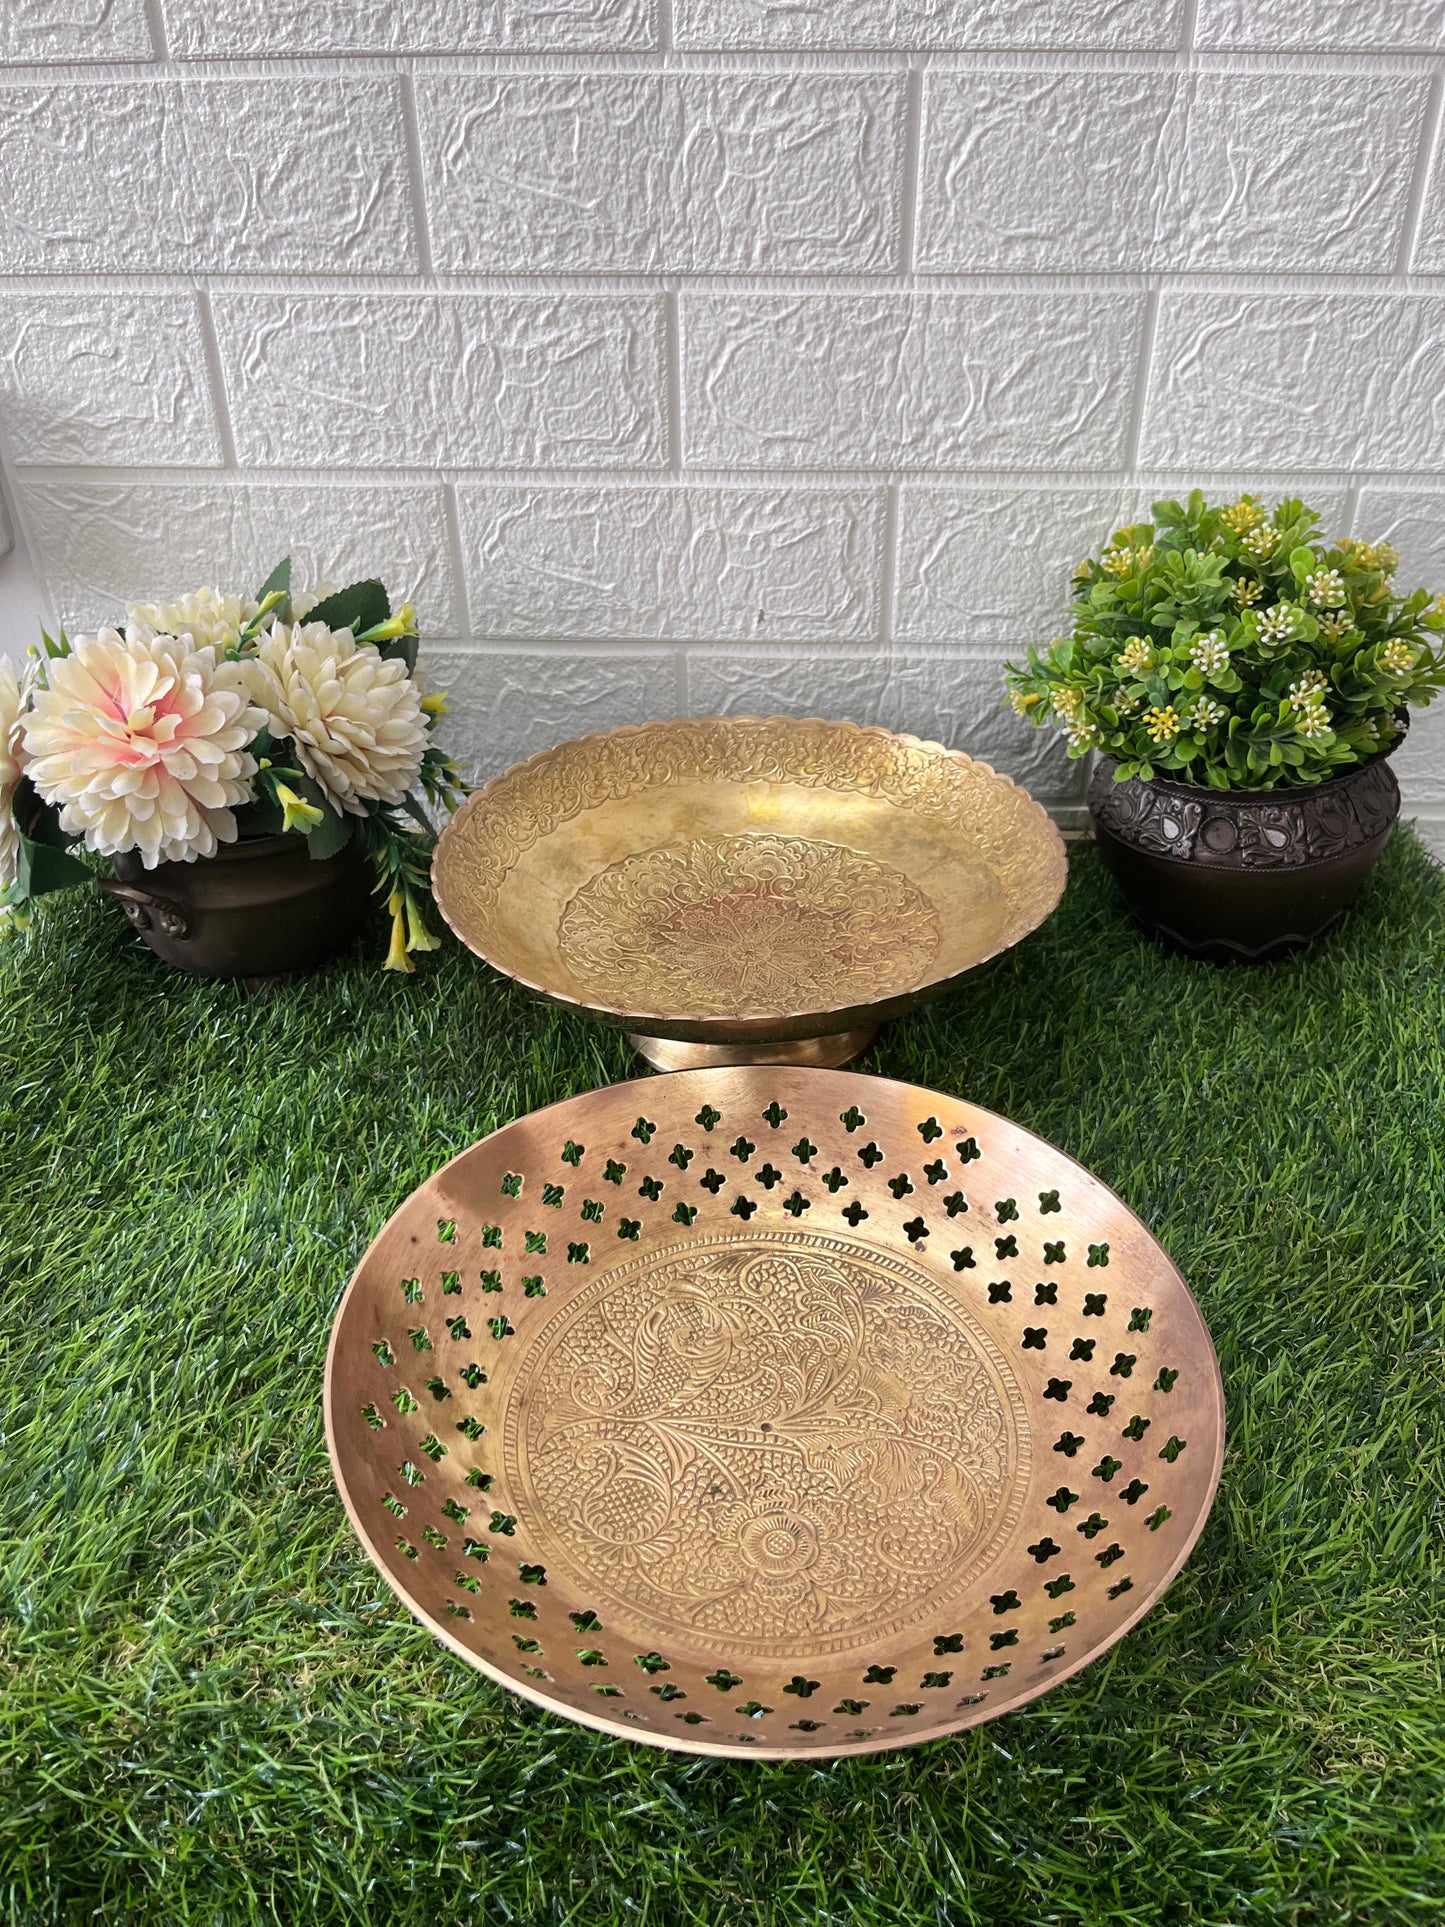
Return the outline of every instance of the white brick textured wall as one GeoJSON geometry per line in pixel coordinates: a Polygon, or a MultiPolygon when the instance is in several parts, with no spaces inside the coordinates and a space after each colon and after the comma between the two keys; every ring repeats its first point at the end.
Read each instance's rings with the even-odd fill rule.
{"type": "MultiPolygon", "coordinates": [[[[481,772],[583,729],[684,712],[774,710],[872,719],[971,748],[1022,778],[1065,819],[1079,816],[1085,770],[1001,706],[1000,665],[1061,626],[1071,563],[1164,492],[1303,493],[1335,530],[1396,540],[1405,577],[1445,587],[1445,0],[3,0],[0,30],[0,443],[17,542],[47,617],[77,626],[205,579],[253,583],[287,547],[308,581],[378,571],[421,606],[432,679],[453,693],[452,738],[481,772]]],[[[1445,704],[1417,721],[1399,763],[1410,806],[1445,844],[1445,704]]]]}

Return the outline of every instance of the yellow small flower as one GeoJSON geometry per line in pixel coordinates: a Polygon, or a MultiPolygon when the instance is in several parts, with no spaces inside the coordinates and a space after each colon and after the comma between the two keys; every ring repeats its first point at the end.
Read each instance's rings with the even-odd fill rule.
{"type": "Polygon", "coordinates": [[[1056,686],[1051,693],[1052,705],[1056,713],[1066,721],[1075,718],[1082,703],[1082,693],[1066,686],[1056,686]]]}
{"type": "Polygon", "coordinates": [[[1231,592],[1235,601],[1241,608],[1248,607],[1258,600],[1262,592],[1262,585],[1251,578],[1241,577],[1233,583],[1231,592]]]}
{"type": "Polygon", "coordinates": [[[278,781],[275,787],[275,794],[283,809],[283,832],[295,831],[305,835],[323,820],[324,811],[307,802],[287,785],[278,781]]]}
{"type": "Polygon", "coordinates": [[[1350,616],[1345,612],[1327,612],[1319,618],[1320,634],[1330,642],[1338,641],[1351,630],[1352,624],[1350,616]]]}
{"type": "Polygon", "coordinates": [[[1231,533],[1242,535],[1256,527],[1263,519],[1261,509],[1248,498],[1241,498],[1223,511],[1222,520],[1231,533]]]}
{"type": "Polygon", "coordinates": [[[416,612],[412,604],[404,603],[396,614],[363,632],[365,640],[371,642],[413,636],[416,632],[416,612]]]}
{"type": "Polygon", "coordinates": [[[1117,668],[1124,673],[1147,672],[1153,665],[1153,655],[1149,643],[1144,638],[1132,638],[1118,657],[1117,668]]]}
{"type": "Polygon", "coordinates": [[[1378,658],[1379,666],[1390,675],[1402,676],[1408,674],[1416,665],[1416,651],[1407,643],[1397,638],[1390,641],[1380,650],[1378,658]]]}
{"type": "Polygon", "coordinates": [[[429,930],[416,903],[408,896],[406,903],[406,919],[408,928],[407,951],[434,951],[441,948],[441,940],[429,930]]]}
{"type": "Polygon", "coordinates": [[[388,903],[388,910],[392,918],[390,946],[383,969],[414,974],[415,967],[407,953],[404,900],[400,889],[391,893],[388,903]]]}
{"type": "Polygon", "coordinates": [[[436,691],[420,698],[420,708],[434,721],[449,713],[449,703],[445,692],[436,691]]]}
{"type": "Polygon", "coordinates": [[[1181,726],[1180,718],[1172,704],[1163,708],[1155,707],[1146,712],[1143,720],[1146,731],[1155,743],[1166,743],[1179,734],[1181,726]]]}

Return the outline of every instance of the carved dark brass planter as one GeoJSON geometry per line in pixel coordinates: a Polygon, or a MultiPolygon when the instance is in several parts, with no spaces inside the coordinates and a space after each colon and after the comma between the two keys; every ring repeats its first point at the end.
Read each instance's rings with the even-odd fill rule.
{"type": "Polygon", "coordinates": [[[164,960],[185,972],[217,978],[286,976],[312,969],[340,949],[360,928],[371,901],[372,872],[364,846],[357,838],[333,858],[312,862],[303,839],[293,834],[244,839],[194,863],[165,863],[147,871],[134,853],[115,858],[115,879],[100,879],[97,887],[118,900],[142,940],[164,960]]]}
{"type": "Polygon", "coordinates": [[[1149,933],[1199,958],[1218,963],[1269,961],[1301,948],[1333,924],[1353,900],[1390,836],[1401,806],[1398,785],[1385,755],[1317,786],[1295,790],[1223,791],[1163,780],[1114,782],[1115,759],[1102,758],[1091,785],[1088,802],[1100,847],[1135,918],[1149,933]]]}

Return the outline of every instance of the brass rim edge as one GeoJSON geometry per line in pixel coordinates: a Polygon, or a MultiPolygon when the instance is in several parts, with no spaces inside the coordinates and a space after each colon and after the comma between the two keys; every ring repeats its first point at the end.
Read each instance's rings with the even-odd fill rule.
{"type": "MultiPolygon", "coordinates": [[[[665,731],[686,723],[764,726],[780,724],[823,727],[905,744],[984,772],[992,781],[1016,790],[1045,827],[1056,865],[1058,889],[1031,929],[970,964],[964,972],[925,980],[899,995],[916,998],[934,989],[942,992],[959,976],[971,975],[1041,927],[1057,907],[1068,880],[1068,858],[1062,836],[1048,811],[1021,783],[980,759],[932,740],[877,725],[862,725],[820,717],[716,715],[655,720],[593,732],[538,751],[496,773],[468,798],[440,832],[429,867],[433,898],[443,919],[461,945],[502,976],[551,1003],[588,1015],[618,1020],[625,1028],[646,1033],[651,1025],[670,1022],[670,1013],[637,1010],[584,1000],[536,982],[502,965],[466,937],[452,918],[437,887],[437,864],[444,842],[454,826],[473,813],[480,814],[491,792],[523,772],[544,766],[578,747],[612,738],[665,731]]],[[[827,1019],[849,1014],[854,1006],[838,1005],[796,1014],[796,1021],[819,1021],[819,1034],[828,1034],[827,1019]]],[[[737,1020],[729,1017],[698,1017],[688,1022],[725,1030],[735,1029],[737,1020]]]]}

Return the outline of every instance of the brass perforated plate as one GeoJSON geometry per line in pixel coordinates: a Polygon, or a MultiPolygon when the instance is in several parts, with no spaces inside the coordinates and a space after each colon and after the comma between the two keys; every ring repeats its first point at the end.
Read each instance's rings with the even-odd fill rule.
{"type": "Polygon", "coordinates": [[[459,938],[488,962],[540,994],[641,1034],[709,1047],[762,1046],[858,1030],[925,1000],[1021,939],[1055,908],[1067,873],[1062,841],[1047,813],[1010,779],[962,753],[879,728],[814,720],[713,717],[624,727],[549,748],[491,780],[445,826],[432,861],[437,904],[459,938]]]}
{"type": "Polygon", "coordinates": [[[1082,1166],[1007,1120],[945,1096],[873,1077],[789,1067],[690,1072],[602,1089],[524,1118],[470,1148],[410,1196],[365,1255],[339,1310],[327,1363],[326,1420],[336,1478],[364,1545],[402,1600],[453,1650],[532,1700],[602,1730],[690,1751],[774,1757],[871,1751],[959,1730],[1037,1696],[1112,1645],[1158,1597],[1195,1543],[1216,1487],[1224,1439],[1220,1379],[1207,1329],[1187,1286],[1143,1224],[1082,1166]]]}

